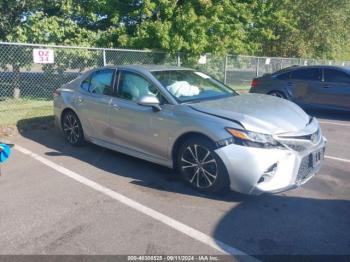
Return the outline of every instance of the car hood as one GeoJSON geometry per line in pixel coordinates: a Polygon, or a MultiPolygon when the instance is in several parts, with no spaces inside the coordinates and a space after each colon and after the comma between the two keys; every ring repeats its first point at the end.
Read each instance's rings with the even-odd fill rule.
{"type": "Polygon", "coordinates": [[[268,134],[279,134],[299,131],[305,128],[310,121],[310,117],[297,105],[287,100],[267,95],[257,94],[244,94],[222,99],[212,100],[195,103],[190,105],[194,110],[239,122],[248,130],[268,134]]]}

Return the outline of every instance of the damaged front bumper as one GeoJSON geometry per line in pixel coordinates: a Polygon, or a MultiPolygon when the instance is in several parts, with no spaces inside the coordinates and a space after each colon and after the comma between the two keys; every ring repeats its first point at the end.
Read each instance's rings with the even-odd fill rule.
{"type": "Polygon", "coordinates": [[[220,157],[226,166],[230,180],[230,187],[232,190],[246,194],[258,195],[264,193],[276,193],[288,190],[299,186],[305,183],[315,175],[320,169],[324,156],[326,140],[321,134],[319,141],[315,144],[307,146],[291,147],[271,149],[249,147],[232,144],[220,148],[215,151],[220,157]]]}

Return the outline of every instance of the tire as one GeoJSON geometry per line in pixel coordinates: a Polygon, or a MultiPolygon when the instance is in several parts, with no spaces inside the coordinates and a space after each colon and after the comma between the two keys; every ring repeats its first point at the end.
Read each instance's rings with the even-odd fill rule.
{"type": "Polygon", "coordinates": [[[77,115],[72,111],[67,111],[67,112],[63,114],[62,121],[62,128],[65,138],[65,139],[70,145],[77,146],[81,146],[85,144],[85,142],[83,130],[81,123],[77,115]]]}
{"type": "Polygon", "coordinates": [[[227,192],[229,188],[229,178],[227,170],[224,164],[218,155],[214,151],[216,146],[210,140],[198,137],[200,138],[191,138],[187,140],[180,146],[177,157],[177,168],[180,173],[182,178],[186,184],[198,191],[209,193],[227,192]]]}
{"type": "Polygon", "coordinates": [[[286,95],[282,92],[280,91],[275,90],[268,93],[270,95],[284,99],[287,99],[286,95]]]}

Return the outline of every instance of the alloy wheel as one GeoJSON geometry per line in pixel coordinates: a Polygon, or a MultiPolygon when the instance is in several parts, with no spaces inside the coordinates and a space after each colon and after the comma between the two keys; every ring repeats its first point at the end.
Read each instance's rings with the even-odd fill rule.
{"type": "Polygon", "coordinates": [[[187,146],[183,153],[181,157],[181,167],[189,183],[198,188],[202,189],[211,187],[215,182],[218,176],[218,168],[217,163],[210,150],[202,145],[192,144],[187,146]]]}
{"type": "Polygon", "coordinates": [[[71,113],[67,113],[64,118],[63,125],[63,130],[65,134],[67,141],[71,144],[77,144],[79,140],[80,134],[79,125],[77,117],[73,114],[71,113]]]}

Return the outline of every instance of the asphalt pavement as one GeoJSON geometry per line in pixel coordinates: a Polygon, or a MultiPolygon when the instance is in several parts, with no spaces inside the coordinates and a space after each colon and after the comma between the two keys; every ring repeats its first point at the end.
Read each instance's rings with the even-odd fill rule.
{"type": "Polygon", "coordinates": [[[0,254],[93,254],[97,255],[124,254],[175,255],[198,254],[215,255],[231,253],[255,256],[266,255],[350,255],[350,117],[348,113],[308,112],[317,116],[328,141],[325,160],[320,172],[301,188],[275,195],[249,196],[236,193],[215,196],[200,194],[184,185],[172,170],[90,144],[84,147],[77,148],[67,145],[57,129],[33,130],[7,139],[15,145],[11,159],[1,166],[2,172],[0,179],[0,254]]]}

